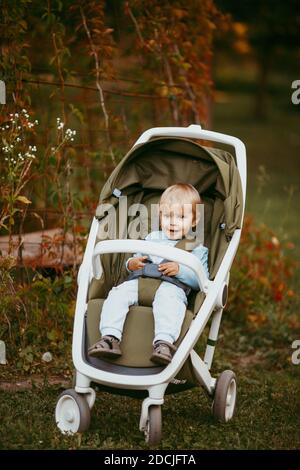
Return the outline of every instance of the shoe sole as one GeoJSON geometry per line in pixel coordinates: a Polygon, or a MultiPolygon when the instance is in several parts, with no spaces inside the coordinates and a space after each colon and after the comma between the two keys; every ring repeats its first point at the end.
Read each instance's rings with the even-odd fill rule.
{"type": "Polygon", "coordinates": [[[168,365],[171,361],[171,359],[165,358],[161,356],[152,355],[151,357],[151,361],[157,364],[162,365],[168,365]]]}
{"type": "Polygon", "coordinates": [[[91,357],[101,358],[108,358],[115,359],[121,356],[122,354],[123,353],[119,353],[110,351],[98,351],[94,353],[89,353],[87,354],[91,357]]]}

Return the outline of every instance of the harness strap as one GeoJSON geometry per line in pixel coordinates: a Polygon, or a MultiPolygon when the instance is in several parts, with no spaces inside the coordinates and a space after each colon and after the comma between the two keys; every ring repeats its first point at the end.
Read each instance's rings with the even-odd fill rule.
{"type": "Polygon", "coordinates": [[[186,294],[188,296],[191,291],[191,287],[182,282],[174,277],[165,275],[158,269],[158,264],[148,261],[142,269],[136,270],[129,274],[127,280],[137,279],[141,277],[146,278],[153,278],[158,279],[161,281],[165,281],[173,284],[180,288],[182,288],[186,294]]]}
{"type": "MultiPolygon", "coordinates": [[[[163,275],[163,273],[158,270],[158,265],[147,259],[145,266],[141,269],[133,271],[128,275],[127,280],[138,279],[139,281],[138,293],[140,304],[152,304],[156,291],[162,281],[165,281],[171,283],[184,290],[187,297],[192,290],[192,288],[179,280],[176,277],[163,275]],[[151,280],[153,282],[147,282],[151,280]]],[[[175,245],[175,247],[190,252],[199,244],[194,239],[190,239],[182,238],[175,245]]],[[[166,258],[161,263],[169,261],[166,258]]]]}

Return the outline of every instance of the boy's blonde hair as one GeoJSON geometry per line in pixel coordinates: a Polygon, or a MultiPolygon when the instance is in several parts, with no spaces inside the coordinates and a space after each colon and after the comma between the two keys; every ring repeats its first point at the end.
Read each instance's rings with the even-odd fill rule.
{"type": "Polygon", "coordinates": [[[197,220],[197,204],[202,204],[203,202],[199,193],[194,186],[190,184],[182,183],[178,183],[168,187],[162,194],[160,200],[160,206],[166,204],[179,204],[183,206],[186,204],[192,204],[193,220],[193,225],[197,220]]]}

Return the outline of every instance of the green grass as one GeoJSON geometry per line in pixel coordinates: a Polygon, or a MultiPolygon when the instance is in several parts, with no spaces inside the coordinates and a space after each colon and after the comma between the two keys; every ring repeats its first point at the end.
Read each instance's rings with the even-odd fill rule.
{"type": "MultiPolygon", "coordinates": [[[[237,370],[239,392],[236,418],[226,424],[215,423],[210,411],[211,401],[201,389],[194,389],[177,394],[167,396],[163,408],[163,438],[159,449],[296,449],[300,447],[299,427],[300,423],[300,401],[299,390],[300,366],[290,366],[288,370],[270,371],[256,365],[243,369],[237,370]]],[[[1,414],[0,431],[0,449],[147,449],[143,436],[138,429],[141,401],[123,396],[112,396],[107,393],[99,392],[92,413],[91,427],[88,432],[70,437],[60,434],[54,423],[54,410],[57,399],[62,390],[56,387],[46,387],[42,389],[16,393],[0,392],[0,410],[1,414]]]]}
{"type": "MultiPolygon", "coordinates": [[[[167,395],[162,409],[163,419],[163,433],[162,442],[156,449],[300,449],[300,397],[299,393],[300,365],[291,365],[291,344],[299,332],[285,334],[272,334],[248,329],[225,316],[221,329],[212,370],[212,374],[215,378],[225,369],[235,370],[238,382],[238,402],[236,415],[232,421],[226,424],[217,423],[213,418],[211,412],[211,400],[202,389],[196,388],[177,394],[167,395]]],[[[54,421],[54,410],[58,397],[63,390],[62,386],[48,386],[46,374],[44,385],[39,387],[35,386],[31,390],[15,392],[0,391],[0,449],[147,449],[143,435],[138,429],[142,401],[124,396],[113,395],[98,390],[95,404],[93,409],[90,429],[85,433],[72,436],[64,436],[58,430],[54,421]]]]}

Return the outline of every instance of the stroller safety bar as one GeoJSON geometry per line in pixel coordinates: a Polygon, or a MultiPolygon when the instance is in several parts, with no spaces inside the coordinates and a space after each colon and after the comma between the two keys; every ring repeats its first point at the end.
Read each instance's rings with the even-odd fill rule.
{"type": "Polygon", "coordinates": [[[148,241],[138,240],[129,240],[122,239],[118,240],[113,240],[101,241],[97,243],[94,249],[92,260],[93,275],[96,279],[100,279],[102,272],[100,257],[99,255],[106,253],[134,253],[138,251],[144,254],[147,254],[159,256],[186,266],[193,270],[197,277],[198,283],[201,291],[207,293],[211,282],[208,278],[200,261],[192,254],[180,249],[148,241]]]}
{"type": "Polygon", "coordinates": [[[244,143],[239,139],[233,136],[221,133],[211,131],[203,130],[201,126],[193,124],[185,128],[179,127],[162,127],[152,128],[144,132],[135,143],[133,147],[146,142],[153,137],[160,137],[164,136],[169,137],[179,137],[191,139],[198,139],[216,142],[228,145],[233,146],[235,150],[237,164],[242,184],[243,200],[243,207],[245,207],[246,190],[246,151],[244,143]]]}

